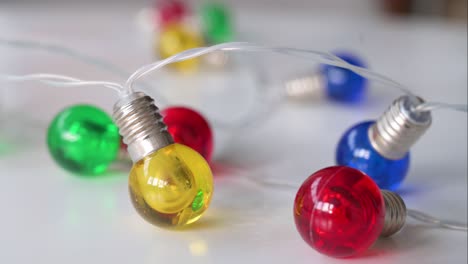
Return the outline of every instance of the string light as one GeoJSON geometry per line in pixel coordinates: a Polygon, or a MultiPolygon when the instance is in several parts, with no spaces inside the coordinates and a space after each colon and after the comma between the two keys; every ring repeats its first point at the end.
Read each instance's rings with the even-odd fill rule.
{"type": "Polygon", "coordinates": [[[314,173],[306,179],[297,192],[294,204],[294,217],[297,229],[305,241],[313,248],[323,254],[334,257],[350,257],[361,253],[369,248],[379,236],[387,237],[396,234],[405,224],[407,215],[424,222],[430,222],[444,228],[467,231],[466,224],[450,224],[414,210],[407,210],[403,200],[398,194],[380,189],[367,175],[360,171],[346,166],[336,166],[322,169],[314,173]]]}
{"type": "Polygon", "coordinates": [[[186,1],[174,0],[157,0],[152,9],[147,23],[151,23],[154,31],[163,30],[168,26],[175,24],[184,25],[193,29],[203,35],[205,42],[212,44],[218,44],[223,42],[232,41],[234,37],[234,33],[231,13],[228,7],[222,3],[209,1],[203,3],[195,7],[190,7],[186,1]],[[198,9],[198,13],[193,13],[192,10],[195,10],[198,9]]]}
{"type": "MultiPolygon", "coordinates": [[[[317,72],[291,79],[285,82],[285,86],[286,94],[289,98],[302,100],[311,99],[317,99],[321,97],[325,97],[331,100],[343,103],[357,103],[363,100],[366,92],[367,84],[367,80],[361,76],[347,69],[335,66],[325,65],[321,66],[317,72]]],[[[346,52],[335,53],[336,56],[350,64],[361,67],[366,67],[366,66],[362,59],[352,53],[346,52]]]]}
{"type": "MultiPolygon", "coordinates": [[[[153,24],[156,54],[162,58],[166,58],[187,49],[203,46],[205,42],[210,44],[231,41],[234,35],[229,9],[221,3],[207,2],[200,5],[198,15],[193,14],[191,10],[197,8],[190,8],[188,4],[184,1],[172,0],[159,0],[151,10],[150,21],[149,23],[153,24]]],[[[209,67],[222,68],[230,61],[224,52],[217,52],[208,54],[200,59],[193,59],[173,64],[174,68],[182,72],[193,71],[197,69],[201,63],[209,67]]],[[[148,13],[143,11],[138,14],[141,22],[141,17],[148,13]]]]}
{"type": "MultiPolygon", "coordinates": [[[[105,173],[108,169],[119,157],[119,149],[124,151],[123,159],[128,159],[127,146],[122,141],[117,128],[112,119],[104,110],[90,105],[74,105],[67,108],[58,113],[49,126],[47,136],[47,143],[49,151],[54,160],[63,168],[73,173],[84,175],[99,175],[105,173]]],[[[190,147],[202,155],[206,160],[210,162],[213,149],[213,138],[211,129],[205,118],[194,110],[184,107],[170,107],[165,109],[161,113],[168,127],[168,131],[176,142],[190,147]]]]}
{"type": "MultiPolygon", "coordinates": [[[[157,43],[156,48],[160,57],[164,59],[170,57],[183,51],[189,49],[199,47],[203,45],[203,40],[197,32],[192,30],[188,27],[181,24],[170,24],[163,29],[160,34],[156,39],[157,43]]],[[[181,61],[173,64],[173,67],[181,71],[192,71],[196,70],[200,63],[197,58],[181,61]]]]}
{"type": "Polygon", "coordinates": [[[49,126],[47,134],[47,143],[50,154],[60,166],[71,172],[83,175],[97,175],[106,172],[110,165],[117,159],[120,147],[120,136],[117,127],[110,116],[99,108],[88,105],[76,105],[67,108],[60,112],[53,120],[49,126]]]}
{"type": "Polygon", "coordinates": [[[187,5],[184,1],[172,0],[158,0],[155,4],[153,9],[154,21],[156,28],[163,28],[168,25],[173,24],[178,24],[183,23],[186,17],[190,15],[190,10],[187,5]]]}
{"type": "Polygon", "coordinates": [[[123,97],[115,104],[113,116],[119,129],[130,156],[134,163],[129,178],[129,188],[132,203],[139,214],[149,222],[157,226],[166,228],[179,227],[192,223],[199,219],[208,207],[213,191],[213,182],[212,175],[209,165],[202,156],[190,148],[180,144],[175,143],[172,137],[168,132],[160,114],[152,99],[143,93],[137,92],[123,97]]]}
{"type": "Polygon", "coordinates": [[[424,101],[420,98],[408,96],[402,96],[394,101],[388,110],[376,121],[368,121],[360,123],[347,130],[339,141],[336,152],[336,164],[349,166],[361,170],[371,177],[377,183],[380,188],[394,190],[398,188],[408,172],[410,161],[409,149],[422,135],[429,127],[432,121],[431,115],[430,111],[413,111],[420,105],[424,104],[424,101]]]}
{"type": "MultiPolygon", "coordinates": [[[[201,217],[203,213],[208,207],[213,189],[212,175],[207,162],[195,151],[188,147],[174,143],[152,98],[141,92],[135,92],[133,87],[135,82],[150,73],[168,64],[183,61],[216,51],[232,51],[273,52],[318,61],[323,63],[348,69],[364,77],[401,90],[411,103],[419,99],[403,86],[387,77],[369,70],[349,63],[330,53],[308,50],[303,50],[288,48],[259,46],[248,43],[233,42],[220,44],[210,47],[187,50],[160,61],[143,66],[136,71],[129,77],[124,85],[106,82],[99,82],[99,84],[119,91],[120,99],[115,103],[113,117],[128,148],[129,155],[134,163],[129,179],[130,194],[135,208],[143,217],[153,224],[163,227],[178,227],[192,223],[201,217]]],[[[424,109],[431,108],[446,108],[459,111],[465,111],[466,107],[449,104],[420,102],[416,105],[410,105],[414,112],[424,114],[424,109]]],[[[59,82],[44,78],[42,80],[51,84],[68,86],[89,85],[89,83],[78,79],[59,82]]],[[[8,79],[9,76],[2,76],[8,79]]]]}
{"type": "Polygon", "coordinates": [[[227,7],[221,3],[217,2],[205,2],[200,8],[203,32],[208,43],[217,44],[233,40],[234,36],[234,32],[233,28],[231,15],[227,7]]]}
{"type": "Polygon", "coordinates": [[[173,107],[168,107],[161,111],[161,115],[164,117],[163,122],[168,126],[168,131],[174,139],[175,142],[185,145],[193,149],[203,156],[209,163],[211,160],[213,149],[213,132],[208,122],[201,114],[194,110],[186,107],[181,107],[175,106],[173,107]]]}

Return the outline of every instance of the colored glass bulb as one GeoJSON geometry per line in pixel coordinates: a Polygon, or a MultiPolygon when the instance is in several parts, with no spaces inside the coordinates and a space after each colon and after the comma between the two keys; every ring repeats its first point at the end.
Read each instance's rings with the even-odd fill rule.
{"type": "MultiPolygon", "coordinates": [[[[166,27],[161,33],[160,37],[158,38],[158,42],[157,49],[162,59],[164,59],[179,53],[186,50],[202,46],[203,43],[201,38],[198,34],[183,26],[179,24],[171,24],[166,27]]],[[[175,68],[182,71],[187,71],[194,70],[198,67],[199,63],[199,59],[197,58],[187,60],[171,64],[175,68]]]]}
{"type": "Polygon", "coordinates": [[[75,173],[89,175],[95,175],[105,172],[111,163],[117,159],[120,145],[120,137],[117,126],[113,122],[110,116],[100,109],[89,105],[76,105],[65,109],[54,118],[48,129],[47,142],[49,151],[55,161],[62,167],[75,173]]]}
{"type": "Polygon", "coordinates": [[[164,123],[168,126],[168,131],[176,142],[187,146],[195,150],[200,154],[209,162],[211,159],[213,148],[213,135],[210,126],[204,117],[194,110],[184,107],[169,107],[162,111],[161,114],[164,118],[164,123]]]}
{"type": "Polygon", "coordinates": [[[379,236],[384,228],[385,212],[384,200],[378,186],[366,175],[358,170],[343,166],[336,166],[319,170],[307,178],[298,191],[294,203],[294,216],[297,229],[305,241],[312,247],[323,254],[335,257],[348,257],[358,254],[371,246],[379,236]]]}
{"type": "Polygon", "coordinates": [[[189,147],[176,143],[169,133],[161,115],[152,98],[141,92],[135,92],[122,97],[114,106],[113,117],[119,127],[123,138],[128,147],[128,153],[134,163],[129,175],[129,188],[131,200],[137,212],[147,221],[157,226],[168,228],[185,226],[198,220],[209,206],[213,191],[213,177],[209,165],[201,155],[189,147]]]}
{"type": "Polygon", "coordinates": [[[129,182],[129,188],[132,202],[138,213],[149,222],[160,227],[180,227],[194,222],[200,218],[204,211],[208,208],[211,198],[213,190],[213,183],[212,174],[209,165],[200,154],[188,147],[180,144],[174,143],[160,149],[147,156],[135,163],[130,173],[129,182]]]}
{"type": "Polygon", "coordinates": [[[357,124],[344,133],[338,144],[336,152],[336,163],[339,165],[343,165],[352,167],[362,171],[371,177],[381,189],[396,190],[404,179],[409,169],[410,158],[409,152],[403,157],[399,159],[393,160],[385,157],[380,154],[376,150],[371,144],[369,136],[369,128],[376,122],[372,121],[368,121],[357,124]]]}
{"type": "MultiPolygon", "coordinates": [[[[321,70],[326,88],[326,94],[330,99],[346,103],[355,103],[362,100],[366,92],[367,84],[367,80],[363,77],[347,69],[329,65],[322,65],[321,70]]],[[[358,57],[349,53],[337,53],[336,56],[353,65],[362,67],[366,67],[365,63],[358,57]]]]}
{"type": "Polygon", "coordinates": [[[188,10],[187,5],[183,1],[171,0],[161,0],[157,2],[157,7],[155,10],[157,13],[156,17],[158,25],[161,25],[162,28],[170,24],[177,23],[181,23],[188,14],[188,10]]]}
{"type": "Polygon", "coordinates": [[[207,3],[202,6],[201,10],[202,24],[204,29],[205,37],[207,38],[208,42],[217,44],[223,42],[232,41],[234,35],[232,22],[230,13],[227,7],[220,3],[207,3]]]}

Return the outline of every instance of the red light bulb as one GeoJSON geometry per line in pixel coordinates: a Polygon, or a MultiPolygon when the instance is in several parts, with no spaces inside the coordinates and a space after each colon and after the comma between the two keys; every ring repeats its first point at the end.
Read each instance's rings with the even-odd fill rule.
{"type": "Polygon", "coordinates": [[[203,156],[210,163],[213,149],[213,135],[210,126],[204,117],[194,110],[184,107],[169,107],[160,112],[164,119],[164,123],[168,126],[168,131],[173,137],[175,142],[185,145],[193,149],[203,156]]]}
{"type": "Polygon", "coordinates": [[[123,142],[123,138],[121,136],[120,141],[120,150],[123,151],[127,151],[128,146],[123,142]]]}
{"type": "Polygon", "coordinates": [[[370,247],[381,234],[384,227],[385,213],[384,197],[378,187],[370,177],[358,170],[344,166],[335,166],[320,170],[311,175],[301,186],[296,195],[294,207],[294,216],[297,229],[305,241],[316,250],[326,255],[336,257],[348,257],[359,253],[370,247]]]}
{"type": "Polygon", "coordinates": [[[119,160],[125,160],[130,161],[130,157],[128,153],[128,146],[123,141],[123,137],[120,138],[119,156],[119,160]]]}
{"type": "Polygon", "coordinates": [[[157,3],[157,8],[154,10],[157,12],[156,19],[156,23],[162,27],[164,27],[169,24],[182,22],[189,12],[187,6],[183,1],[173,0],[158,0],[157,3]]]}

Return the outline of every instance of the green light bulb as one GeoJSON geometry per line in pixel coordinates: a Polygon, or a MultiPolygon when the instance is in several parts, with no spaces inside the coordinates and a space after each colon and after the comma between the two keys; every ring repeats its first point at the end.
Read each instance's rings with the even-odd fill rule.
{"type": "Polygon", "coordinates": [[[56,116],[51,123],[48,129],[47,142],[50,154],[59,165],[67,170],[78,174],[89,175],[96,175],[105,172],[111,163],[117,159],[120,143],[120,136],[117,127],[109,115],[102,110],[93,106],[87,105],[76,105],[65,109],[56,116]]]}
{"type": "Polygon", "coordinates": [[[202,6],[201,10],[201,14],[203,26],[206,37],[208,41],[215,44],[230,41],[233,39],[233,28],[231,18],[229,11],[227,7],[220,3],[207,3],[202,6]]]}

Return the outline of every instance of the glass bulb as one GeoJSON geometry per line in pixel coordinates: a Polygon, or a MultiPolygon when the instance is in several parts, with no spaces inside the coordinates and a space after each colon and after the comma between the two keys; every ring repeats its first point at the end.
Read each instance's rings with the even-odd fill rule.
{"type": "Polygon", "coordinates": [[[410,158],[409,152],[401,159],[394,160],[386,158],[379,154],[374,148],[370,142],[369,137],[369,127],[376,123],[373,121],[368,121],[357,124],[344,133],[338,144],[336,152],[336,163],[339,165],[343,165],[352,167],[362,171],[371,177],[381,189],[393,190],[397,189],[406,176],[409,168],[410,158]]]}
{"type": "Polygon", "coordinates": [[[62,167],[72,172],[80,174],[91,175],[101,174],[106,171],[110,164],[116,160],[118,155],[120,144],[120,137],[117,126],[114,123],[109,115],[100,109],[89,105],[76,105],[67,108],[59,113],[53,120],[48,128],[47,141],[49,151],[54,160],[62,167]]]}
{"type": "Polygon", "coordinates": [[[213,136],[211,128],[205,118],[197,112],[191,109],[184,107],[169,107],[160,112],[164,118],[164,122],[167,126],[169,131],[175,142],[185,145],[195,150],[205,158],[209,163],[211,159],[213,148],[213,136]]]}
{"type": "Polygon", "coordinates": [[[129,177],[129,188],[132,202],[138,213],[149,222],[160,227],[180,227],[194,222],[199,219],[209,205],[213,191],[213,180],[211,171],[207,162],[197,152],[186,146],[180,144],[174,143],[160,149],[155,152],[150,154],[134,164],[129,177]]]}
{"type": "Polygon", "coordinates": [[[306,179],[298,191],[294,203],[294,216],[297,229],[304,240],[312,247],[323,254],[335,257],[348,257],[359,253],[370,247],[380,235],[384,226],[385,212],[384,200],[378,186],[366,175],[358,170],[343,166],[336,166],[319,170],[306,179]]]}
{"type": "Polygon", "coordinates": [[[162,28],[170,24],[177,23],[181,23],[188,14],[188,10],[187,5],[183,1],[171,0],[160,0],[157,4],[155,11],[157,15],[155,17],[157,25],[161,25],[162,28]]]}
{"type": "Polygon", "coordinates": [[[232,41],[234,35],[230,12],[227,7],[220,3],[207,3],[202,6],[201,10],[201,14],[202,20],[205,36],[210,43],[218,44],[224,42],[232,41]]]}
{"type": "MultiPolygon", "coordinates": [[[[367,80],[363,77],[347,69],[329,65],[322,65],[321,70],[326,86],[326,94],[330,99],[345,103],[356,103],[362,100],[365,94],[367,86],[367,80]]],[[[336,53],[335,55],[347,62],[355,66],[366,67],[365,63],[358,57],[350,53],[336,53]]]]}
{"type": "MultiPolygon", "coordinates": [[[[188,49],[196,48],[197,47],[201,47],[203,44],[202,38],[195,32],[184,26],[180,24],[169,24],[160,34],[158,40],[157,49],[159,53],[161,58],[164,59],[177,54],[188,49]]],[[[190,71],[194,70],[198,67],[199,63],[199,58],[195,58],[187,60],[170,64],[177,69],[181,71],[190,71]]]]}

